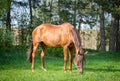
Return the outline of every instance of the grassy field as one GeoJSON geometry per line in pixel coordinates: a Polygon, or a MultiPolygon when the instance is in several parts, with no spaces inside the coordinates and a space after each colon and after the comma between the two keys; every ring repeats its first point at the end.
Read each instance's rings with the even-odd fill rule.
{"type": "Polygon", "coordinates": [[[46,67],[47,71],[46,72],[42,71],[41,67],[41,63],[39,54],[38,53],[35,62],[35,71],[33,74],[31,71],[31,65],[30,63],[26,61],[26,50],[22,50],[16,49],[18,50],[14,50],[10,52],[8,52],[0,51],[0,81],[120,81],[120,53],[105,53],[93,52],[89,54],[86,55],[86,62],[84,68],[84,74],[78,74],[78,73],[74,65],[73,66],[73,70],[71,74],[68,70],[65,74],[63,71],[63,57],[57,57],[46,55],[45,59],[46,67]]]}

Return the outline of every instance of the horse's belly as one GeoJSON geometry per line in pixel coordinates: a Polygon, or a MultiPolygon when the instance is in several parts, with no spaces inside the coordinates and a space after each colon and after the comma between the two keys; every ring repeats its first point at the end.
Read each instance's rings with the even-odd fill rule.
{"type": "Polygon", "coordinates": [[[46,46],[51,47],[62,47],[60,43],[58,42],[50,41],[44,42],[46,41],[43,42],[46,46]]]}
{"type": "Polygon", "coordinates": [[[44,37],[42,40],[42,41],[46,46],[53,47],[61,47],[61,41],[60,37],[55,37],[57,38],[53,37],[44,37]]]}
{"type": "Polygon", "coordinates": [[[64,41],[59,38],[58,40],[50,39],[44,40],[43,42],[46,46],[53,47],[64,47],[65,45],[69,45],[69,43],[70,45],[69,40],[64,40],[64,41]]]}

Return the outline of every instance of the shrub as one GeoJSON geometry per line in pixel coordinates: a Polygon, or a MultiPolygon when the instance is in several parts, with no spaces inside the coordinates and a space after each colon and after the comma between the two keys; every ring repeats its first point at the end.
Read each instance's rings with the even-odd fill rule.
{"type": "Polygon", "coordinates": [[[51,56],[52,54],[52,56],[61,57],[63,56],[63,49],[61,48],[49,48],[51,47],[47,48],[47,52],[46,53],[51,56]]]}
{"type": "Polygon", "coordinates": [[[3,30],[1,31],[0,32],[0,49],[4,50],[8,50],[12,47],[13,39],[13,32],[8,30],[3,30]]]}

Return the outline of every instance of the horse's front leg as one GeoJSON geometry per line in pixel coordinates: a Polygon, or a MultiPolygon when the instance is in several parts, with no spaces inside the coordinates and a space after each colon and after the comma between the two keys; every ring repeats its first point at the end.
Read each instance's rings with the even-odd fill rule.
{"type": "Polygon", "coordinates": [[[44,58],[45,54],[46,48],[43,44],[42,47],[41,57],[42,67],[42,68],[45,72],[46,71],[45,66],[44,58]]]}
{"type": "Polygon", "coordinates": [[[66,72],[67,59],[68,51],[68,47],[64,47],[63,49],[64,53],[64,72],[66,72]]]}
{"type": "Polygon", "coordinates": [[[69,48],[70,53],[69,56],[70,62],[69,66],[69,70],[72,71],[72,60],[73,58],[74,48],[70,47],[72,48],[69,48]]]}
{"type": "Polygon", "coordinates": [[[34,72],[34,60],[36,55],[36,51],[39,44],[40,43],[34,43],[33,46],[32,59],[32,64],[31,69],[32,67],[32,72],[34,72]]]}

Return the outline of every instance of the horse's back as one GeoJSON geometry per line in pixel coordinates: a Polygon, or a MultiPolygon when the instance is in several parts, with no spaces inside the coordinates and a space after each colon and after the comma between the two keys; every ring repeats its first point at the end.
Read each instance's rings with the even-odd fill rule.
{"type": "Polygon", "coordinates": [[[39,26],[40,28],[53,29],[60,29],[60,28],[65,30],[66,29],[73,29],[74,28],[73,25],[72,25],[69,23],[66,22],[60,25],[48,24],[50,23],[46,24],[42,24],[39,26]]]}
{"type": "Polygon", "coordinates": [[[64,23],[60,25],[46,24],[42,24],[35,28],[33,32],[33,33],[36,32],[40,32],[38,33],[42,32],[46,33],[44,32],[50,32],[55,34],[56,33],[60,33],[58,32],[63,33],[70,33],[70,31],[74,28],[73,25],[72,25],[69,23],[64,23]]]}

